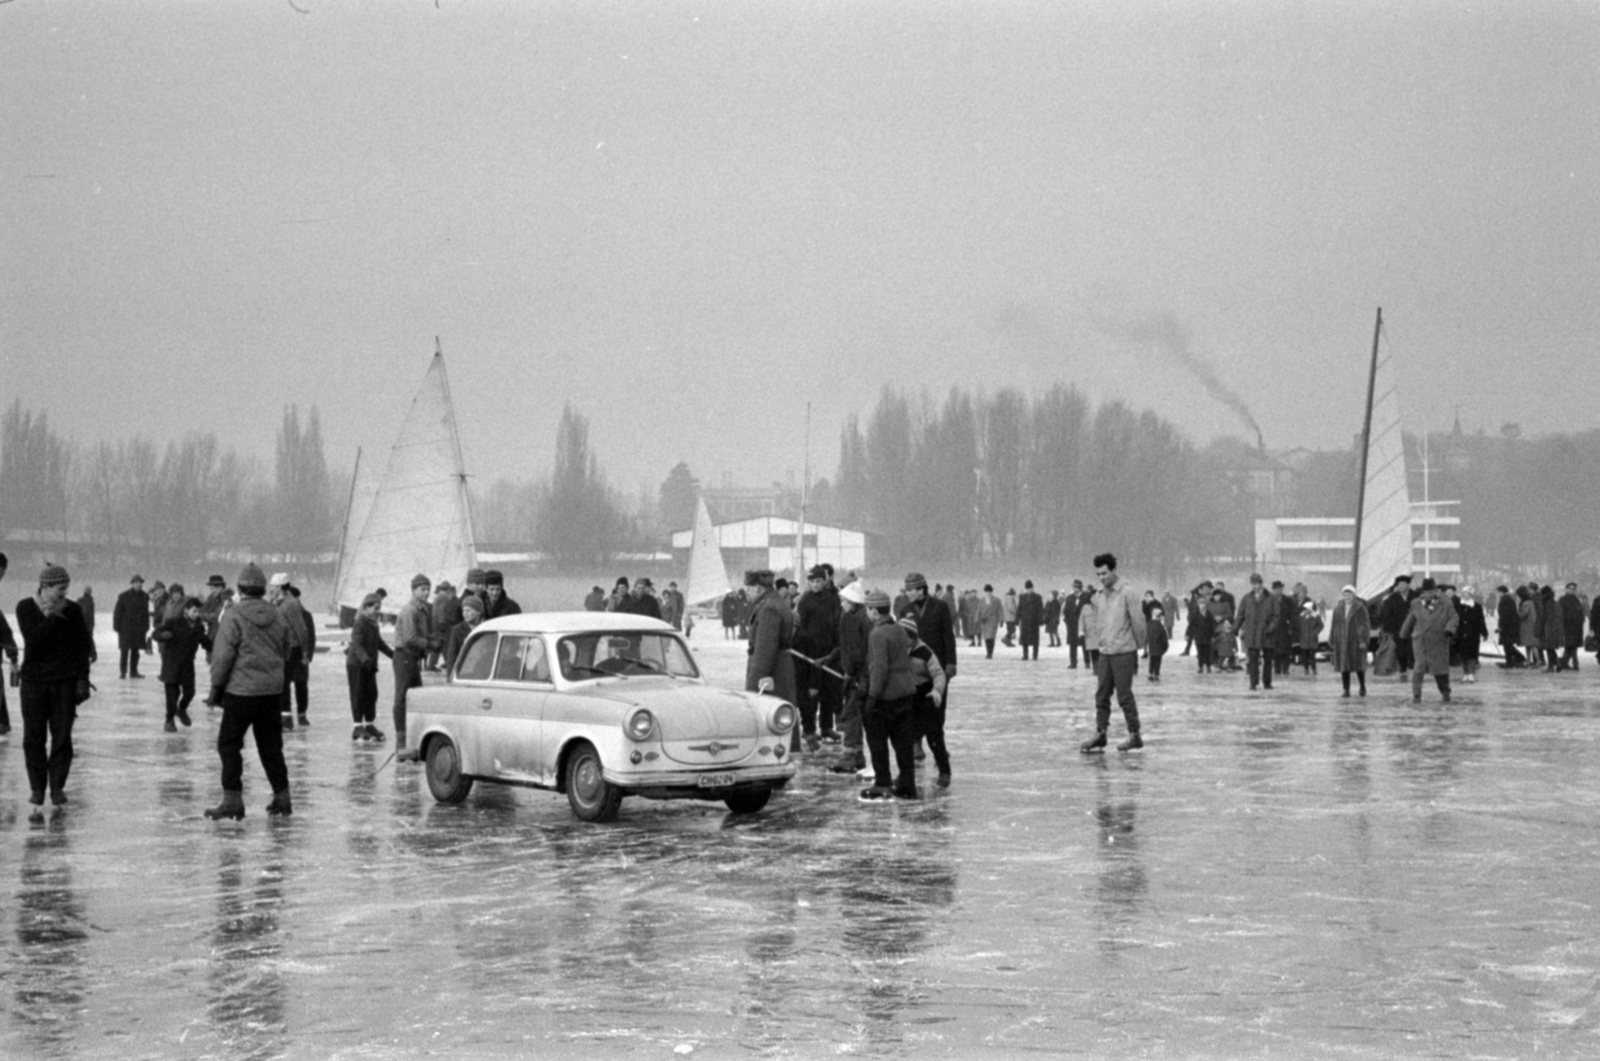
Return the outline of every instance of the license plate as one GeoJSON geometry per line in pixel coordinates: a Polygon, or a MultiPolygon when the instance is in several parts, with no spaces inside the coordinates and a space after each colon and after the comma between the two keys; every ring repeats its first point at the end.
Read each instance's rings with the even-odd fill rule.
{"type": "Polygon", "coordinates": [[[700,788],[716,788],[732,786],[735,782],[735,773],[715,773],[713,774],[703,774],[698,777],[697,783],[700,788]]]}

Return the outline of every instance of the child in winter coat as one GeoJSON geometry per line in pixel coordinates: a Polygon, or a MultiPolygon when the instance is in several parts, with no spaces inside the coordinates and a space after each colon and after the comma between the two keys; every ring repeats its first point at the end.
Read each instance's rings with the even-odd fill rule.
{"type": "Polygon", "coordinates": [[[1163,607],[1156,605],[1151,608],[1146,622],[1149,665],[1148,681],[1160,682],[1161,661],[1169,646],[1169,636],[1166,627],[1163,607]]]}
{"type": "Polygon", "coordinates": [[[944,717],[943,702],[947,687],[947,676],[931,646],[920,639],[915,619],[908,614],[897,621],[908,633],[911,646],[909,658],[916,689],[913,717],[917,742],[925,740],[934,759],[937,772],[936,785],[947,788],[951,781],[949,756],[944,738],[944,717]]]}
{"type": "Polygon", "coordinates": [[[152,635],[152,639],[163,646],[160,678],[164,686],[166,698],[165,732],[176,732],[175,720],[188,728],[192,723],[186,709],[194,698],[196,690],[195,656],[201,647],[211,651],[212,643],[200,614],[202,605],[196,597],[184,599],[181,611],[171,615],[161,623],[152,635]]]}
{"type": "Polygon", "coordinates": [[[1304,673],[1315,675],[1317,671],[1316,654],[1324,621],[1314,602],[1308,600],[1303,604],[1299,624],[1299,640],[1302,664],[1304,673]]]}
{"type": "Polygon", "coordinates": [[[1224,618],[1218,620],[1214,637],[1213,656],[1223,670],[1237,670],[1237,639],[1232,621],[1224,618]]]}
{"type": "Polygon", "coordinates": [[[377,675],[379,654],[393,658],[393,650],[382,640],[377,623],[381,600],[376,594],[368,594],[363,600],[353,626],[346,651],[348,683],[353,724],[352,741],[383,741],[386,735],[375,726],[375,714],[378,697],[377,675]]]}

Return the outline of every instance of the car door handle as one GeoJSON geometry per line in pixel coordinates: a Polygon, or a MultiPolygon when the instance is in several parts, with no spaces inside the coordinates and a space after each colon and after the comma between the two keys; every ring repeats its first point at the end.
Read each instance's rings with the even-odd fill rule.
{"type": "Polygon", "coordinates": [[[486,697],[481,700],[480,705],[481,709],[486,710],[492,709],[493,702],[491,698],[486,697]]]}

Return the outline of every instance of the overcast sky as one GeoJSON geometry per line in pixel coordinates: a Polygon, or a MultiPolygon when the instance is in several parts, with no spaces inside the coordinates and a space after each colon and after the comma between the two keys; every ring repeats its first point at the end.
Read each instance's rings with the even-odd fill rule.
{"type": "Polygon", "coordinates": [[[806,402],[810,401],[816,473],[833,475],[842,417],[869,414],[880,386],[1042,389],[1057,379],[1166,414],[1199,441],[1248,429],[1173,353],[1185,349],[1255,416],[1270,447],[1343,445],[1359,427],[1374,308],[1383,305],[1410,429],[1519,421],[1528,432],[1596,426],[1600,395],[1600,5],[1588,3],[523,3],[294,0],[173,3],[10,0],[0,13],[0,398],[19,397],[76,439],[209,431],[266,457],[284,404],[320,407],[331,463],[347,469],[358,444],[385,449],[441,337],[470,471],[485,477],[544,473],[564,401],[591,418],[593,445],[619,487],[654,486],[680,458],[705,480],[765,481],[801,469],[806,402]]]}

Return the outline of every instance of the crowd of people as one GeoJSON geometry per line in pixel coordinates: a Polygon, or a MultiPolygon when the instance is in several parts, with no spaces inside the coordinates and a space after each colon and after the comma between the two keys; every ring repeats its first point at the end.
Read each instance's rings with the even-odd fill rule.
{"type": "MultiPolygon", "coordinates": [[[[1125,752],[1144,746],[1133,684],[1143,659],[1146,681],[1159,682],[1181,607],[1170,591],[1136,596],[1119,577],[1114,554],[1095,556],[1093,586],[1079,579],[1045,599],[1028,580],[1021,591],[961,590],[910,573],[893,596],[827,564],[813,566],[803,586],[761,569],[716,605],[726,636],[747,641],[746,688],[788,699],[800,710],[794,748],[832,756],[827,768],[872,782],[859,797],[873,803],[921,799],[917,765],[931,755],[938,787],[953,781],[944,731],[960,640],[992,660],[996,645],[1020,648],[1023,661],[1036,661],[1041,643],[1066,649],[1069,667],[1095,670],[1095,731],[1080,749],[1089,755],[1106,749],[1113,696],[1126,722],[1125,752]]],[[[1401,576],[1381,595],[1365,601],[1348,585],[1330,608],[1306,591],[1253,573],[1239,598],[1220,579],[1200,581],[1185,597],[1182,656],[1194,655],[1198,674],[1244,672],[1251,691],[1268,691],[1295,666],[1312,677],[1325,654],[1347,697],[1367,695],[1367,675],[1409,677],[1413,699],[1421,701],[1426,676],[1449,702],[1453,668],[1475,683],[1483,646],[1495,636],[1507,670],[1575,671],[1600,626],[1600,602],[1580,594],[1577,584],[1499,586],[1482,602],[1473,589],[1401,576]]],[[[191,725],[200,651],[205,651],[209,705],[223,711],[218,740],[223,796],[208,818],[242,818],[242,747],[250,733],[273,792],[268,814],[292,814],[281,733],[310,725],[308,668],[317,648],[317,629],[290,576],[246,564],[230,588],[220,574],[209,577],[200,596],[134,575],[112,609],[120,680],[141,680],[143,659],[159,656],[167,733],[191,725]]],[[[25,652],[0,613],[0,645],[21,703],[32,818],[42,817],[46,793],[57,812],[65,805],[76,708],[93,693],[95,602],[89,588],[73,600],[68,571],[51,563],[15,610],[25,652]]],[[[404,741],[407,695],[429,671],[449,673],[470,632],[484,620],[521,612],[498,571],[473,568],[461,589],[416,575],[387,640],[379,626],[385,590],[368,595],[355,613],[345,649],[353,743],[387,740],[376,724],[379,659],[390,658],[394,676],[393,725],[404,741]]],[[[651,579],[620,577],[608,593],[594,586],[583,607],[658,618],[688,633],[694,622],[674,581],[658,595],[651,579]]],[[[9,710],[0,687],[0,739],[10,732],[9,710]]]]}

